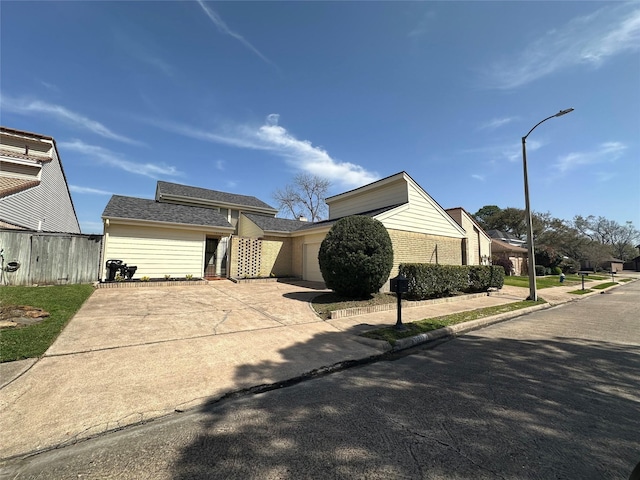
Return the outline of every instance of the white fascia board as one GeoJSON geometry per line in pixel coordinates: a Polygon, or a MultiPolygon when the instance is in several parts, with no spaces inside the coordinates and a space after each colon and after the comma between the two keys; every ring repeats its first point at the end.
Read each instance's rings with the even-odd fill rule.
{"type": "Polygon", "coordinates": [[[402,212],[410,208],[410,206],[409,202],[406,203],[392,209],[371,217],[382,222],[386,219],[390,218],[392,216],[402,212]]]}

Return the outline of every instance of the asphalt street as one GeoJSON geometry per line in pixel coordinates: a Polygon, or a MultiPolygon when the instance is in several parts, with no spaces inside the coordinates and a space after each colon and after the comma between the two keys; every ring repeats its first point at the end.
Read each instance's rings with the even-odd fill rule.
{"type": "MultiPolygon", "coordinates": [[[[416,348],[406,354],[259,394],[212,402],[199,410],[182,413],[5,465],[3,478],[38,479],[209,479],[392,478],[459,479],[627,479],[640,457],[640,282],[634,282],[606,293],[524,316],[467,334],[448,342],[416,348]]],[[[238,366],[237,376],[252,375],[254,369],[279,369],[275,363],[250,367],[238,366]]],[[[305,349],[304,343],[291,348],[305,349]]]]}

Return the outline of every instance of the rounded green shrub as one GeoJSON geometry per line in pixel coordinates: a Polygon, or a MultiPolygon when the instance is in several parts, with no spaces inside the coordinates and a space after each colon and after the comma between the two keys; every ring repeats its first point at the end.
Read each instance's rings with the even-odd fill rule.
{"type": "Polygon", "coordinates": [[[336,222],[322,242],[318,256],[319,264],[326,286],[338,294],[348,297],[364,297],[378,291],[386,281],[393,265],[393,249],[391,240],[386,229],[380,221],[364,216],[350,216],[341,219],[336,222]]]}

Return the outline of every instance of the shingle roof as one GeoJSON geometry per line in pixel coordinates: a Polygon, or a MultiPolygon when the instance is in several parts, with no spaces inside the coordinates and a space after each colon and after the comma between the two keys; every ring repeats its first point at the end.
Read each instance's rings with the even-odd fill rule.
{"type": "Polygon", "coordinates": [[[106,218],[115,218],[154,221],[181,224],[233,228],[226,218],[213,209],[158,202],[152,200],[114,195],[106,206],[102,216],[106,218]]]}
{"type": "MultiPolygon", "coordinates": [[[[397,204],[376,209],[360,213],[350,215],[348,216],[356,215],[360,215],[373,217],[383,213],[391,210],[405,204],[406,203],[397,204]]],[[[339,220],[345,217],[341,217],[333,219],[321,221],[307,224],[302,226],[299,230],[304,230],[321,226],[331,226],[339,220]]]]}
{"type": "Polygon", "coordinates": [[[161,181],[158,181],[156,198],[160,199],[164,195],[171,195],[180,196],[197,199],[201,199],[228,204],[266,209],[270,209],[276,211],[273,207],[253,196],[248,196],[218,191],[161,181]]]}
{"type": "Polygon", "coordinates": [[[245,213],[242,214],[244,215],[264,231],[286,232],[290,232],[298,230],[303,227],[309,225],[309,222],[305,222],[297,220],[278,218],[265,215],[245,213]]]}
{"type": "Polygon", "coordinates": [[[528,250],[525,248],[513,245],[507,243],[497,239],[493,239],[491,244],[491,248],[492,252],[505,252],[524,253],[528,253],[528,250]]]}
{"type": "Polygon", "coordinates": [[[491,229],[493,230],[487,230],[486,232],[491,238],[496,239],[508,239],[510,240],[523,241],[511,233],[501,231],[499,230],[491,229]]]}
{"type": "Polygon", "coordinates": [[[19,179],[8,177],[0,177],[0,198],[34,187],[40,185],[40,180],[31,180],[19,179]]]}

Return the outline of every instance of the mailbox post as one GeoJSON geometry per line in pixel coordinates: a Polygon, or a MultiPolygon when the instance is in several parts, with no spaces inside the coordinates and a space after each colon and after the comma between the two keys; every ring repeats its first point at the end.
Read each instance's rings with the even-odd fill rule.
{"type": "Polygon", "coordinates": [[[402,293],[408,292],[408,279],[401,274],[400,273],[397,277],[390,279],[390,285],[391,291],[396,293],[397,297],[397,321],[394,328],[399,331],[403,331],[407,329],[402,323],[401,299],[402,293]]]}
{"type": "Polygon", "coordinates": [[[584,277],[589,275],[589,272],[584,271],[580,271],[577,273],[581,276],[582,280],[582,288],[583,292],[585,290],[584,283],[584,277]]]}

